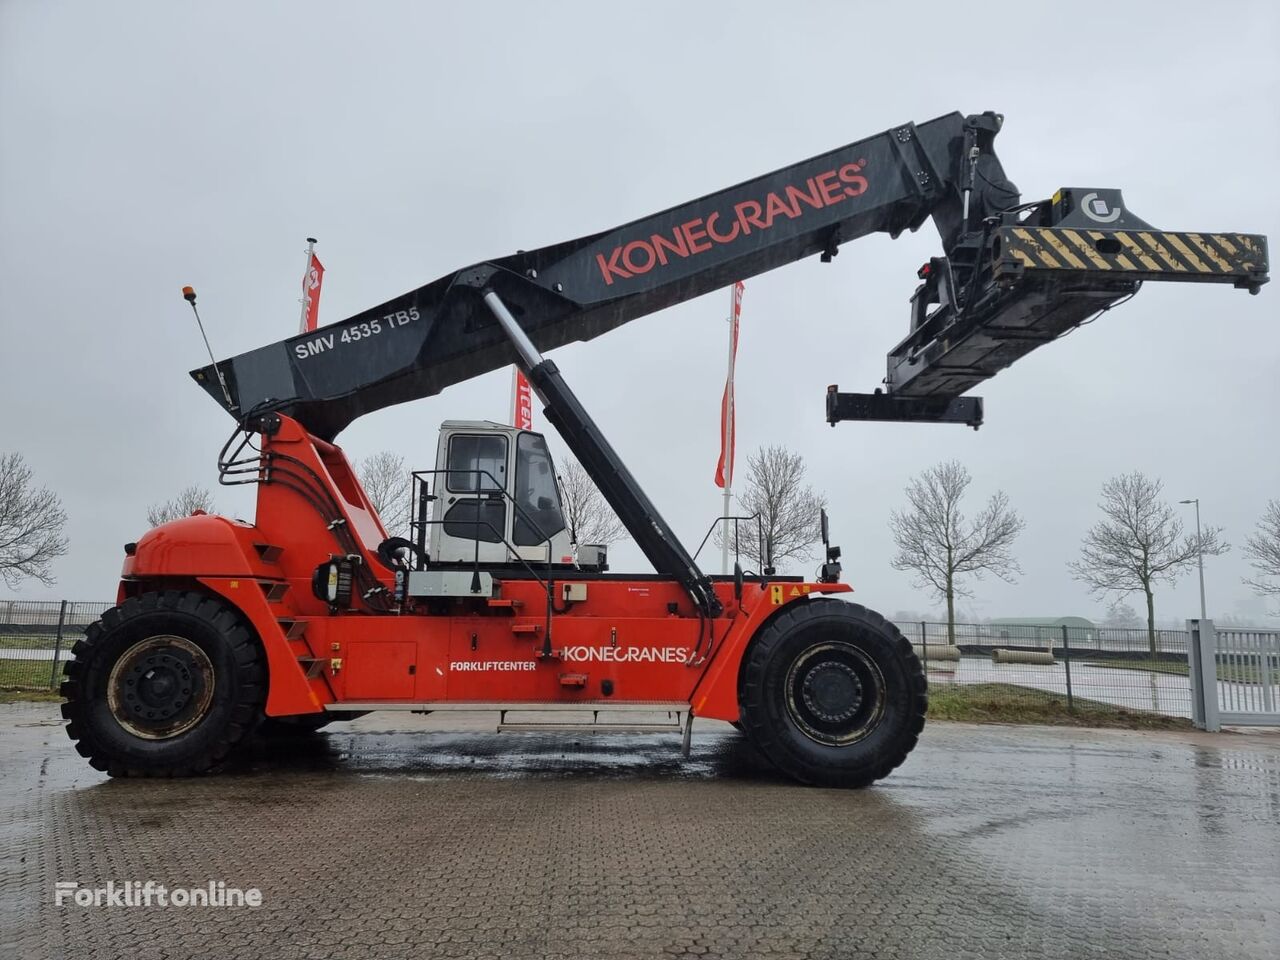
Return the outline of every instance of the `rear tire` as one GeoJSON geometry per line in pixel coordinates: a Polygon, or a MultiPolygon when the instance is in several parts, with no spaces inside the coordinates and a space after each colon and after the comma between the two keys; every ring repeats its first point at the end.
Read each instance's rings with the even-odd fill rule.
{"type": "Polygon", "coordinates": [[[66,699],[61,711],[77,750],[95,768],[113,776],[174,777],[206,772],[221,763],[256,727],[265,701],[267,673],[260,644],[235,610],[219,600],[200,593],[169,590],[144,594],[106,612],[73,648],[61,692],[66,699]]]}
{"type": "Polygon", "coordinates": [[[915,745],[923,728],[927,704],[926,679],[911,646],[895,627],[878,614],[859,605],[836,600],[812,600],[793,603],[761,629],[748,648],[741,667],[739,690],[741,721],[749,738],[783,773],[805,784],[859,788],[882,778],[902,763],[915,745]]]}

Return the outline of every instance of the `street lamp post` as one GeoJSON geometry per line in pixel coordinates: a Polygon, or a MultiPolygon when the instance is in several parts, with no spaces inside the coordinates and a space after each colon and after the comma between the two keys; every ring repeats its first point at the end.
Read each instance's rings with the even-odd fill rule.
{"type": "Polygon", "coordinates": [[[1178,501],[1185,505],[1194,504],[1196,516],[1197,550],[1200,594],[1201,620],[1207,620],[1204,578],[1203,555],[1203,543],[1201,533],[1199,498],[1178,501]]]}

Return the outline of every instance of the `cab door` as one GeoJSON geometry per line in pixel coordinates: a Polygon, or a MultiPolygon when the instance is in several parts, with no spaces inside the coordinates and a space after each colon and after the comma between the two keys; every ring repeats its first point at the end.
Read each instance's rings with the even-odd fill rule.
{"type": "Polygon", "coordinates": [[[512,492],[516,509],[513,516],[511,542],[520,557],[532,563],[564,563],[573,561],[554,465],[543,435],[525,431],[517,435],[512,492]]]}
{"type": "Polygon", "coordinates": [[[510,473],[510,439],[504,432],[456,431],[442,437],[437,461],[436,496],[432,530],[432,558],[441,562],[478,560],[482,563],[503,563],[507,558],[506,541],[510,522],[508,504],[504,495],[510,473]]]}

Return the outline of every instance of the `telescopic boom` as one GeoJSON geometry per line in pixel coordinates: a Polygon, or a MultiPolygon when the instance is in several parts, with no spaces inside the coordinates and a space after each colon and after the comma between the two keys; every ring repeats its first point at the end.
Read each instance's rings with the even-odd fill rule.
{"type": "Polygon", "coordinates": [[[1234,233],[1176,233],[1155,229],[1126,208],[1119,189],[1063,188],[1048,200],[1023,204],[993,150],[1004,117],[990,112],[966,116],[954,112],[918,125],[904,125],[608,231],[466,267],[341,322],[191,372],[194,378],[243,424],[268,411],[288,414],[318,438],[330,441],[359,415],[436,393],[448,386],[514,363],[524,366],[547,406],[547,413],[657,570],[680,580],[703,613],[714,613],[715,597],[703,576],[542,351],[593,338],[634,319],[814,254],[829,262],[844,243],[875,233],[899,234],[933,218],[944,252],[919,268],[907,337],[890,351],[883,385],[870,393],[843,393],[832,385],[826,396],[827,419],[982,423],[982,400],[963,394],[1019,358],[1135,294],[1146,279],[1227,283],[1256,292],[1268,279],[1266,237],[1234,233]]]}

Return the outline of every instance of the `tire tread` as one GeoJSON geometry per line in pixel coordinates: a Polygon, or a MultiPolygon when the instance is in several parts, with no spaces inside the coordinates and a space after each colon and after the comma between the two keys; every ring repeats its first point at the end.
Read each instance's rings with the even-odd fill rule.
{"type": "Polygon", "coordinates": [[[744,656],[740,676],[739,699],[742,709],[742,724],[751,740],[782,772],[806,784],[827,786],[864,787],[886,776],[903,763],[916,744],[923,729],[927,710],[927,678],[910,644],[895,626],[880,614],[859,604],[829,599],[813,599],[790,604],[760,628],[744,656]],[[833,614],[892,641],[892,649],[906,667],[909,707],[887,751],[856,767],[846,768],[804,759],[785,746],[764,705],[768,696],[766,665],[795,632],[814,622],[828,620],[833,614]]]}
{"type": "Polygon", "coordinates": [[[59,691],[65,700],[60,709],[68,734],[79,754],[87,758],[91,766],[114,777],[159,778],[183,777],[213,771],[251,734],[264,709],[267,676],[265,657],[258,638],[232,609],[208,594],[170,589],[145,593],[104,612],[73,647],[59,691]],[[169,763],[139,764],[114,755],[95,734],[94,722],[85,685],[87,668],[110,636],[139,617],[157,614],[171,614],[200,621],[217,633],[233,654],[237,666],[236,701],[231,705],[226,722],[216,738],[195,754],[169,763]]]}

